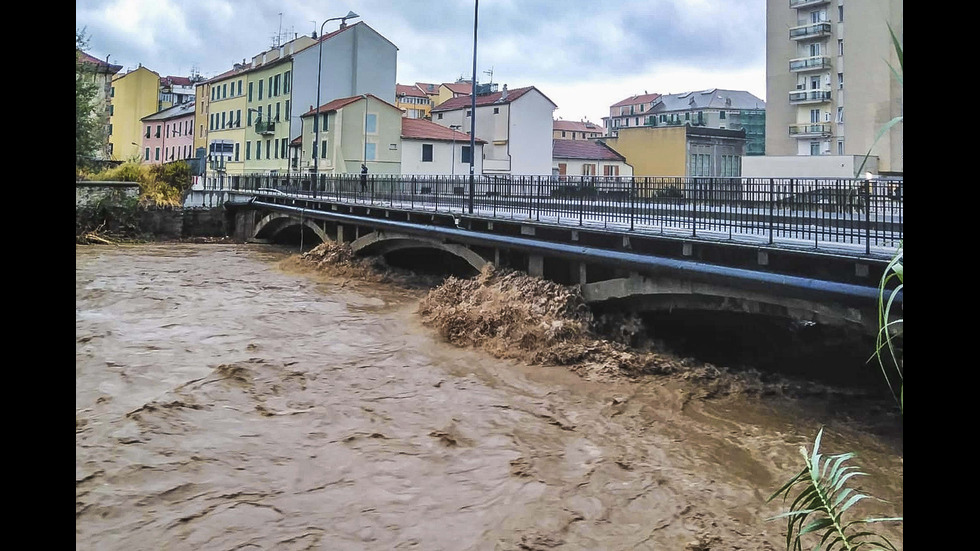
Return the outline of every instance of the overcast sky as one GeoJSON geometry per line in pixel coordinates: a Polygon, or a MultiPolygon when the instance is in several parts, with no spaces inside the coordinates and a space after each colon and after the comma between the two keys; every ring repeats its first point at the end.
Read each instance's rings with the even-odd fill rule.
{"type": "MultiPolygon", "coordinates": [[[[482,0],[479,5],[477,61],[478,81],[487,83],[492,68],[492,81],[513,88],[533,85],[559,106],[553,115],[568,120],[587,119],[600,124],[613,103],[642,92],[676,93],[709,88],[741,89],[765,99],[765,0],[482,0]]],[[[162,75],[189,76],[193,68],[207,78],[231,69],[233,64],[268,49],[279,32],[287,39],[318,30],[323,20],[356,12],[364,22],[398,46],[397,82],[401,84],[450,82],[472,75],[474,0],[355,0],[333,1],[291,0],[76,0],[76,31],[84,28],[89,40],[88,53],[129,70],[141,64],[162,75]]],[[[326,25],[326,32],[338,29],[339,20],[326,25]]]]}

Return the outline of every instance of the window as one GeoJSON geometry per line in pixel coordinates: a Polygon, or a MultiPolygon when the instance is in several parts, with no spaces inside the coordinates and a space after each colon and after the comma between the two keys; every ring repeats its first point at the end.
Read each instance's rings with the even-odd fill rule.
{"type": "Polygon", "coordinates": [[[376,144],[370,142],[365,144],[365,160],[376,160],[376,144]]]}
{"type": "Polygon", "coordinates": [[[110,92],[110,97],[114,97],[114,87],[111,87],[110,92]]]}
{"type": "Polygon", "coordinates": [[[285,71],[283,79],[283,90],[285,94],[290,93],[291,79],[291,71],[285,71]]]}
{"type": "Polygon", "coordinates": [[[685,120],[688,121],[690,120],[691,113],[687,112],[685,114],[685,120]]]}
{"type": "Polygon", "coordinates": [[[320,148],[321,153],[320,157],[325,159],[327,152],[327,140],[321,140],[321,150],[320,148]]]}
{"type": "Polygon", "coordinates": [[[248,100],[250,103],[253,99],[253,82],[249,82],[248,85],[248,100]]]}
{"type": "Polygon", "coordinates": [[[810,123],[819,123],[820,121],[820,113],[819,109],[811,109],[810,112],[810,123]]]}
{"type": "Polygon", "coordinates": [[[268,78],[268,88],[267,86],[268,97],[273,97],[273,76],[270,75],[268,78]]]}
{"type": "Polygon", "coordinates": [[[809,44],[809,51],[811,57],[820,56],[821,54],[821,46],[819,42],[809,44]]]}
{"type": "Polygon", "coordinates": [[[723,120],[726,119],[726,111],[720,111],[719,114],[719,118],[723,120]]]}
{"type": "Polygon", "coordinates": [[[287,157],[287,138],[283,138],[281,141],[280,152],[281,150],[281,158],[286,159],[287,157]]]}
{"type": "Polygon", "coordinates": [[[328,117],[328,113],[323,113],[321,116],[321,126],[323,131],[325,131],[329,130],[328,117]]]}
{"type": "Polygon", "coordinates": [[[844,145],[843,141],[838,141],[837,144],[837,149],[838,155],[844,155],[844,145]]]}
{"type": "Polygon", "coordinates": [[[280,150],[280,141],[279,139],[275,139],[274,141],[275,143],[273,150],[274,148],[274,156],[276,159],[280,158],[279,154],[280,150]]]}
{"type": "Polygon", "coordinates": [[[108,134],[111,135],[112,135],[112,130],[113,126],[114,125],[110,124],[108,126],[108,134]]]}
{"type": "Polygon", "coordinates": [[[843,116],[843,107],[838,107],[837,110],[837,117],[836,122],[840,123],[844,123],[843,116]]]}
{"type": "Polygon", "coordinates": [[[263,98],[263,85],[264,81],[259,79],[258,84],[258,95],[257,99],[260,100],[263,98]]]}
{"type": "Polygon", "coordinates": [[[247,160],[251,160],[251,142],[244,142],[246,143],[245,154],[245,159],[247,160]]]}
{"type": "Polygon", "coordinates": [[[262,159],[261,150],[261,140],[257,140],[256,143],[256,160],[260,160],[262,159]]]}
{"type": "Polygon", "coordinates": [[[291,118],[290,100],[286,100],[285,103],[285,118],[288,122],[291,118]]]}
{"type": "Polygon", "coordinates": [[[838,8],[838,21],[843,23],[844,19],[843,5],[839,5],[838,8]]]}
{"type": "Polygon", "coordinates": [[[422,153],[421,162],[432,162],[433,158],[433,144],[422,144],[422,153]]]}
{"type": "Polygon", "coordinates": [[[812,156],[816,156],[820,155],[820,143],[817,141],[812,141],[810,144],[810,155],[812,156]]]}
{"type": "Polygon", "coordinates": [[[109,106],[109,114],[110,116],[114,115],[114,106],[115,105],[111,104],[109,106]]]}
{"type": "Polygon", "coordinates": [[[266,142],[266,149],[265,151],[266,155],[266,159],[271,159],[272,157],[271,139],[267,139],[266,142]]]}
{"type": "Polygon", "coordinates": [[[843,73],[838,73],[838,88],[841,89],[843,88],[843,73]]]}
{"type": "Polygon", "coordinates": [[[466,145],[461,147],[461,162],[468,164],[471,162],[471,150],[470,146],[466,145]]]}
{"type": "Polygon", "coordinates": [[[369,114],[366,116],[365,125],[366,125],[365,130],[368,133],[377,133],[377,114],[369,114]]]}
{"type": "Polygon", "coordinates": [[[558,166],[558,175],[563,176],[567,174],[567,163],[559,163],[558,166]]]}
{"type": "Polygon", "coordinates": [[[221,112],[221,124],[220,128],[223,129],[226,127],[226,114],[225,112],[221,112]]]}
{"type": "Polygon", "coordinates": [[[242,95],[242,81],[240,78],[237,82],[237,95],[240,96],[242,95]]]}
{"type": "Polygon", "coordinates": [[[275,95],[277,96],[281,95],[280,94],[281,74],[277,74],[274,81],[275,83],[275,95]]]}
{"type": "Polygon", "coordinates": [[[605,165],[604,168],[604,176],[619,176],[619,165],[605,165]]]}
{"type": "Polygon", "coordinates": [[[468,117],[472,116],[471,115],[471,111],[470,110],[466,110],[465,116],[468,117]]]}
{"type": "Polygon", "coordinates": [[[438,119],[441,120],[443,119],[443,114],[441,113],[440,112],[437,116],[438,119]]]}
{"type": "Polygon", "coordinates": [[[838,39],[838,50],[839,50],[838,54],[839,56],[843,56],[844,55],[843,46],[843,39],[838,39]]]}
{"type": "Polygon", "coordinates": [[[252,115],[253,111],[249,108],[247,111],[247,126],[252,126],[252,115]]]}
{"type": "Polygon", "coordinates": [[[144,160],[148,161],[150,157],[150,148],[148,147],[146,148],[145,149],[145,155],[144,160]]]}
{"type": "Polygon", "coordinates": [[[155,149],[155,159],[153,160],[157,161],[160,160],[160,148],[158,147],[156,148],[155,149]]]}
{"type": "Polygon", "coordinates": [[[149,138],[151,133],[151,129],[150,125],[148,125],[146,126],[146,130],[145,137],[148,138],[149,138]]]}
{"type": "Polygon", "coordinates": [[[494,107],[493,112],[495,114],[499,114],[499,107],[494,107]]]}
{"type": "Polygon", "coordinates": [[[160,138],[161,136],[161,126],[157,124],[156,129],[155,136],[156,138],[160,138]]]}
{"type": "Polygon", "coordinates": [[[240,109],[236,111],[236,114],[235,121],[236,119],[235,126],[240,128],[241,126],[241,111],[240,109]]]}
{"type": "Polygon", "coordinates": [[[276,121],[280,121],[280,102],[277,102],[276,105],[276,112],[275,119],[276,121]]]}
{"type": "Polygon", "coordinates": [[[583,165],[583,169],[582,174],[586,176],[592,176],[596,174],[596,164],[587,163],[583,165]]]}
{"type": "Polygon", "coordinates": [[[561,132],[561,137],[564,138],[566,137],[566,132],[564,131],[561,132]]]}

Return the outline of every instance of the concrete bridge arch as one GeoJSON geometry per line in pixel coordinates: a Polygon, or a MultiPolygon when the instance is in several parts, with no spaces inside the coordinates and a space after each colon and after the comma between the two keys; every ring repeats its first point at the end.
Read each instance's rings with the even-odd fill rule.
{"type": "Polygon", "coordinates": [[[482,256],[465,246],[460,244],[448,243],[436,239],[419,236],[381,230],[377,230],[358,238],[351,243],[351,248],[355,254],[385,255],[396,252],[412,249],[429,249],[443,252],[461,260],[478,272],[489,262],[482,256]]]}
{"type": "Polygon", "coordinates": [[[299,226],[310,230],[323,242],[330,240],[328,234],[311,219],[293,215],[274,212],[265,216],[255,224],[255,228],[252,234],[252,240],[274,240],[277,235],[286,229],[295,226],[299,226]]]}

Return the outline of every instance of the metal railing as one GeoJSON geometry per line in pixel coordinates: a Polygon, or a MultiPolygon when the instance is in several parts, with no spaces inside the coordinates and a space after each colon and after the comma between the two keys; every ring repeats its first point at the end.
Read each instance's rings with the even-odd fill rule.
{"type": "MultiPolygon", "coordinates": [[[[896,249],[903,236],[903,178],[845,179],[564,176],[501,176],[477,175],[474,182],[473,215],[479,217],[594,227],[616,230],[738,240],[775,244],[779,242],[818,248],[833,248],[834,244],[860,245],[868,255],[872,248],[896,249]]],[[[235,188],[272,202],[301,199],[384,206],[412,211],[466,213],[469,207],[469,176],[370,175],[362,181],[360,175],[294,174],[277,175],[244,175],[235,188]]]]}

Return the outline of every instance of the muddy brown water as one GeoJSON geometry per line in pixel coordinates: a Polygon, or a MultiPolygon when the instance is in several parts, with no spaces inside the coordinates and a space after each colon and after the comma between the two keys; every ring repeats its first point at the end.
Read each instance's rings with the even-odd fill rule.
{"type": "MultiPolygon", "coordinates": [[[[764,500],[801,467],[800,445],[810,446],[819,426],[826,426],[822,449],[829,453],[858,452],[853,462],[869,474],[854,487],[891,502],[870,504],[866,512],[880,516],[901,516],[903,504],[902,434],[893,417],[869,422],[875,411],[843,415],[841,404],[861,399],[844,393],[801,397],[736,395],[698,400],[695,385],[677,377],[589,381],[561,367],[528,366],[445,344],[416,318],[420,292],[283,268],[288,251],[271,247],[222,244],[148,244],[76,247],[76,549],[419,549],[423,550],[608,549],[785,549],[783,523],[764,519],[785,510],[783,504],[764,500]]],[[[881,528],[901,548],[902,526],[881,528]]]]}

